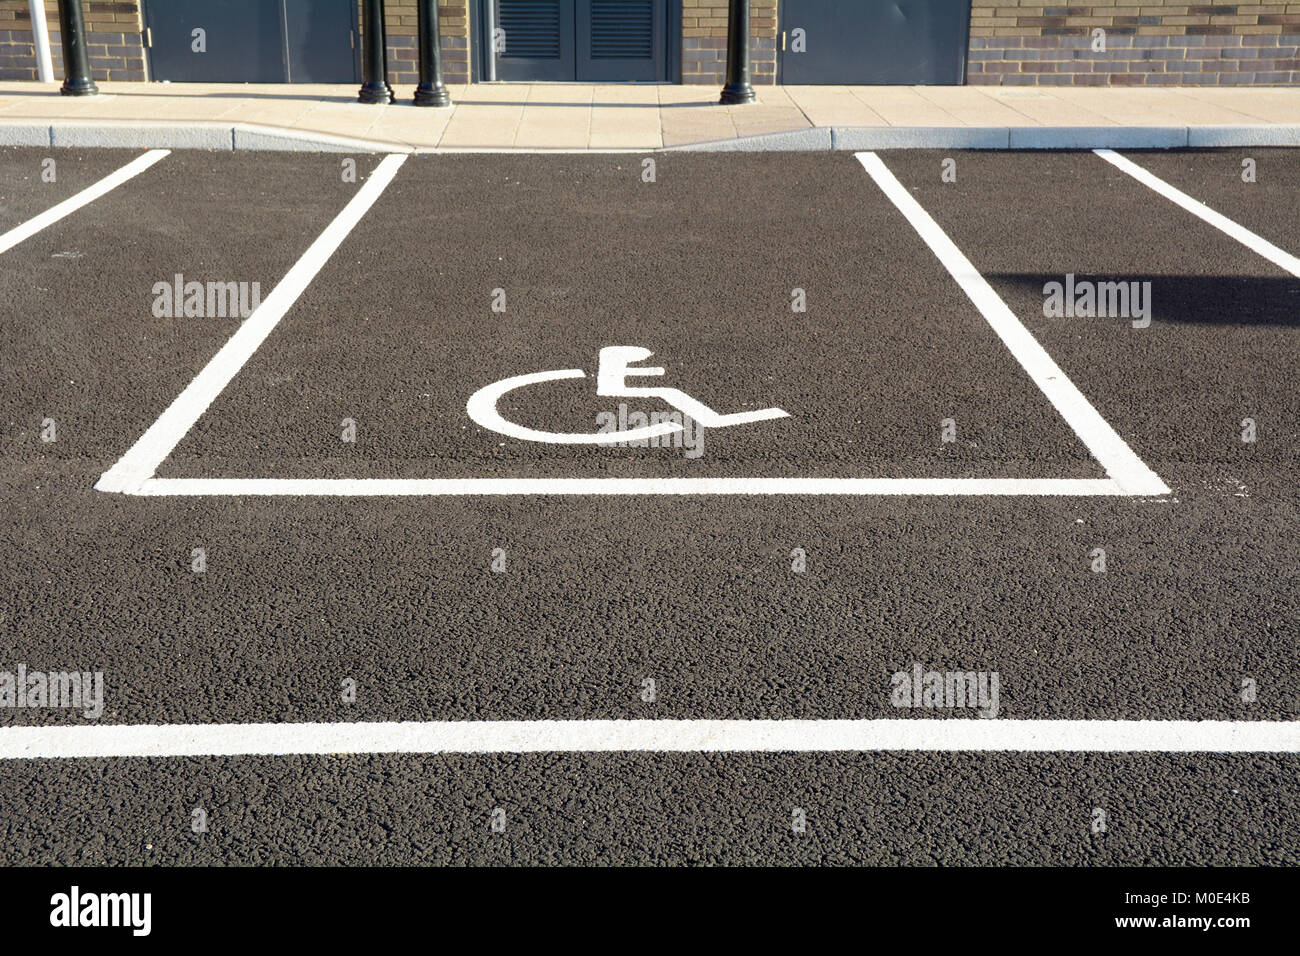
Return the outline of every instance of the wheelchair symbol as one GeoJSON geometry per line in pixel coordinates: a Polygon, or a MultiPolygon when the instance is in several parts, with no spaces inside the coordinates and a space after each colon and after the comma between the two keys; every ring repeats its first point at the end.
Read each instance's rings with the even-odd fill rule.
{"type": "MultiPolygon", "coordinates": [[[[778,407],[730,414],[720,414],[680,390],[664,387],[640,387],[627,384],[626,379],[632,376],[661,376],[666,373],[663,367],[628,368],[629,364],[647,359],[654,353],[642,347],[611,346],[600,349],[596,379],[596,395],[603,397],[653,397],[661,399],[704,427],[717,428],[787,417],[788,413],[778,407]]],[[[564,444],[605,444],[654,438],[683,430],[683,424],[666,422],[620,431],[595,433],[558,433],[528,428],[506,420],[497,410],[498,401],[507,393],[526,386],[558,380],[584,378],[586,373],[580,369],[565,369],[526,374],[501,380],[478,390],[468,400],[466,410],[470,418],[482,427],[518,439],[538,442],[564,444]]]]}

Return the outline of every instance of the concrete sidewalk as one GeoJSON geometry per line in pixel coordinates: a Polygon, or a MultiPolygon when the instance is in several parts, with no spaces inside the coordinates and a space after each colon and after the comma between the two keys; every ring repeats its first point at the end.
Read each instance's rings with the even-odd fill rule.
{"type": "Polygon", "coordinates": [[[760,86],[758,105],[719,107],[715,88],[676,85],[480,84],[451,88],[455,105],[448,109],[418,109],[408,102],[412,89],[399,88],[400,102],[387,107],[357,104],[355,86],[218,84],[100,83],[100,97],[63,98],[54,84],[0,82],[0,144],[186,146],[215,148],[534,149],[642,150],[677,147],[789,149],[908,147],[1043,147],[1225,145],[1300,145],[1300,88],[1113,88],[760,86]]]}

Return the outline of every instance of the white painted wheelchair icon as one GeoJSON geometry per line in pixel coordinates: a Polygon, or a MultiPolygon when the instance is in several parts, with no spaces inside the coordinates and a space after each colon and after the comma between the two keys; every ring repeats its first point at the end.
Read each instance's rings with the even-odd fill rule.
{"type": "MultiPolygon", "coordinates": [[[[497,409],[498,402],[507,393],[526,386],[553,381],[586,377],[582,369],[565,369],[526,374],[498,381],[475,392],[468,400],[466,410],[470,418],[484,428],[521,440],[562,444],[605,444],[654,438],[683,430],[683,424],[667,422],[613,432],[587,433],[558,433],[524,427],[502,417],[497,409]]],[[[789,414],[778,407],[730,414],[720,414],[680,390],[664,387],[640,387],[627,385],[626,379],[631,376],[661,376],[666,373],[663,367],[628,368],[629,364],[649,358],[653,353],[644,347],[610,346],[600,349],[596,379],[596,395],[603,397],[653,397],[661,399],[704,427],[719,428],[785,417],[789,414]]]]}

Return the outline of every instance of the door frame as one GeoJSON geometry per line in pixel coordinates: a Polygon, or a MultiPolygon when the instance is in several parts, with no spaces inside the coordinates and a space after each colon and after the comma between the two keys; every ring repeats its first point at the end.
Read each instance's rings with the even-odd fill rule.
{"type": "MultiPolygon", "coordinates": [[[[487,12],[494,0],[469,0],[470,22],[470,82],[475,83],[488,82],[489,60],[491,53],[490,38],[486,33],[488,21],[487,12]]],[[[681,42],[682,0],[667,0],[665,36],[666,79],[662,84],[681,84],[681,42]]],[[[653,85],[662,81],[628,81],[645,85],[653,85]]],[[[565,0],[574,3],[576,8],[576,0],[565,0]]]]}

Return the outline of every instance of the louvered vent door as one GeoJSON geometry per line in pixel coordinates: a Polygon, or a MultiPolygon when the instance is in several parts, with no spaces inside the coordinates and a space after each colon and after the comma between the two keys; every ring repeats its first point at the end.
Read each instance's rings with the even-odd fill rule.
{"type": "Polygon", "coordinates": [[[496,77],[506,81],[651,82],[668,80],[667,53],[667,24],[669,0],[494,0],[500,44],[496,60],[496,77]]]}
{"type": "Polygon", "coordinates": [[[572,81],[576,79],[575,56],[574,0],[496,0],[498,30],[503,31],[501,49],[497,61],[497,78],[509,81],[572,81]]]}
{"type": "Polygon", "coordinates": [[[577,0],[577,80],[585,82],[662,81],[667,80],[665,49],[667,0],[577,0]]]}

